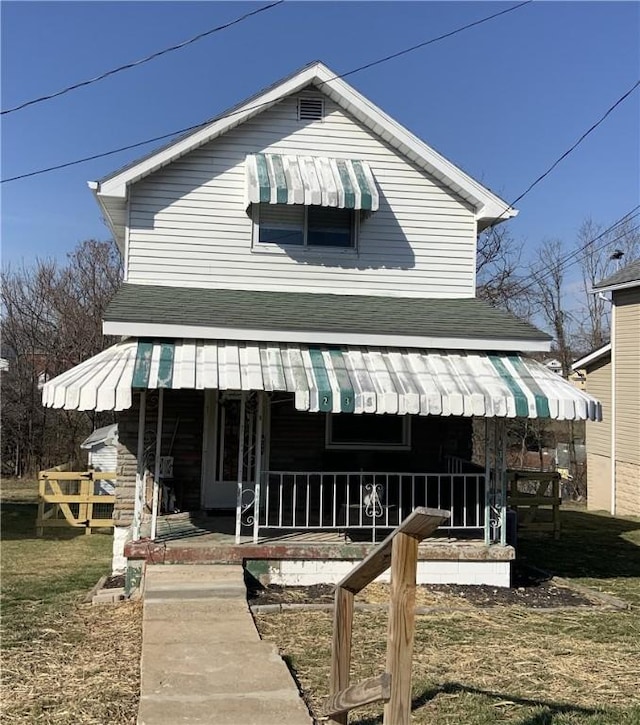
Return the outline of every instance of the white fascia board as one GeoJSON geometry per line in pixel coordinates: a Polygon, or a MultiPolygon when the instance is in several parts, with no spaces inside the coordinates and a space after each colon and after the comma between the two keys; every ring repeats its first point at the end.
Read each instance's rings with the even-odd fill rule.
{"type": "Polygon", "coordinates": [[[204,127],[178,142],[143,160],[138,164],[121,172],[99,184],[98,194],[105,196],[126,196],[126,187],[159,168],[223,134],[228,130],[242,123],[254,114],[265,110],[286,96],[296,92],[311,83],[316,75],[315,67],[310,67],[275,88],[268,91],[254,100],[204,127]]]}
{"type": "Polygon", "coordinates": [[[101,198],[98,192],[99,184],[94,181],[88,181],[87,184],[91,190],[98,204],[110,230],[112,233],[117,246],[123,256],[125,253],[125,243],[118,231],[118,225],[115,224],[111,216],[110,211],[107,206],[104,199],[101,198]]]}
{"type": "Polygon", "coordinates": [[[444,183],[474,206],[478,219],[507,219],[515,216],[518,212],[497,196],[422,141],[340,78],[322,63],[317,63],[271,89],[245,105],[148,158],[102,182],[95,192],[100,196],[114,196],[126,199],[127,186],[196,148],[210,141],[293,93],[309,85],[326,86],[326,92],[342,107],[355,109],[365,122],[379,135],[391,135],[391,142],[402,152],[444,183]]]}
{"type": "Polygon", "coordinates": [[[448,337],[429,337],[332,332],[273,330],[234,328],[190,325],[112,321],[103,321],[103,331],[105,335],[140,337],[236,340],[263,342],[322,344],[424,348],[435,348],[457,350],[484,350],[534,352],[543,352],[550,350],[550,341],[540,340],[492,339],[483,339],[448,337]]]}
{"type": "Polygon", "coordinates": [[[574,362],[571,367],[574,372],[585,367],[595,362],[604,357],[611,352],[611,343],[609,343],[574,362]]]}
{"type": "MultiPolygon", "coordinates": [[[[502,216],[504,220],[516,216],[518,212],[503,200],[460,169],[417,137],[344,81],[336,77],[324,64],[319,64],[317,68],[318,78],[325,84],[375,124],[392,135],[401,151],[414,160],[420,162],[423,167],[469,201],[475,206],[478,218],[494,218],[502,216]]],[[[333,97],[339,103],[341,99],[333,97]]]]}
{"type": "Polygon", "coordinates": [[[597,294],[601,292],[616,291],[618,290],[636,287],[640,287],[640,279],[625,282],[602,287],[593,288],[589,290],[589,294],[597,294]]]}

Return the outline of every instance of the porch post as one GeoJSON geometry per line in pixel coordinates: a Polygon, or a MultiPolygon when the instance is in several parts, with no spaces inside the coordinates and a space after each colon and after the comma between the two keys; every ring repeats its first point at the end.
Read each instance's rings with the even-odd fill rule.
{"type": "Polygon", "coordinates": [[[246,403],[246,392],[242,390],[241,397],[239,419],[238,448],[237,475],[237,493],[236,514],[235,541],[236,545],[240,543],[241,529],[242,502],[243,484],[244,458],[244,445],[245,425],[246,403]]]}
{"type": "Polygon", "coordinates": [[[255,440],[255,457],[254,470],[255,476],[253,536],[254,543],[258,543],[261,486],[262,472],[263,427],[264,409],[264,402],[265,394],[261,391],[257,392],[258,400],[256,417],[255,440]]]}
{"type": "Polygon", "coordinates": [[[140,395],[139,404],[138,434],[137,443],[137,455],[136,453],[137,464],[134,505],[133,529],[132,534],[134,540],[138,540],[140,536],[142,517],[144,508],[145,486],[144,436],[146,419],[146,390],[142,390],[140,395]]]}
{"type": "Polygon", "coordinates": [[[499,506],[500,538],[500,544],[506,546],[506,510],[507,506],[506,485],[506,421],[502,418],[498,424],[498,438],[499,436],[498,459],[496,466],[497,484],[496,488],[497,498],[497,506],[499,506]]]}
{"type": "Polygon", "coordinates": [[[490,438],[489,419],[485,417],[484,422],[485,474],[485,506],[484,529],[484,544],[488,546],[491,542],[491,493],[492,489],[491,472],[491,451],[490,438]]]}
{"type": "Polygon", "coordinates": [[[160,489],[159,485],[160,467],[160,462],[162,442],[163,405],[164,399],[164,388],[159,389],[158,405],[156,435],[156,443],[153,490],[151,528],[151,540],[155,540],[157,528],[157,521],[159,506],[159,495],[160,489]]]}

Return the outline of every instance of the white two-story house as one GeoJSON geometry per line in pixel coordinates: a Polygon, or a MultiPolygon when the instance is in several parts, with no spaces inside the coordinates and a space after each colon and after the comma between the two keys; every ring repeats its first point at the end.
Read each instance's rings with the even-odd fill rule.
{"type": "Polygon", "coordinates": [[[504,478],[504,420],[510,417],[599,418],[599,403],[525,355],[549,349],[549,336],[476,298],[476,242],[481,230],[514,216],[517,211],[405,129],[322,64],[315,62],[220,115],[196,130],[90,186],[125,260],[125,281],[104,315],[104,333],[122,337],[121,342],[44,385],[44,403],[56,407],[118,411],[119,443],[114,566],[123,566],[123,555],[157,561],[268,561],[272,574],[300,581],[322,580],[362,554],[379,533],[390,530],[419,504],[450,510],[444,541],[425,548],[420,576],[423,580],[508,583],[513,548],[506,545],[504,478]],[[170,534],[173,510],[198,514],[199,548],[190,547],[186,528],[178,541],[170,534]],[[471,465],[473,417],[486,419],[485,461],[471,465]]]}

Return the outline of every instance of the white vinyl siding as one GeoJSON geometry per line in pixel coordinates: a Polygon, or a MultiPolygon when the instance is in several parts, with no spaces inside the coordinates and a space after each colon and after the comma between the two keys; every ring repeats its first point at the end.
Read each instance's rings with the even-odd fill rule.
{"type": "Polygon", "coordinates": [[[323,121],[303,122],[297,120],[297,98],[291,97],[233,130],[134,185],[130,191],[130,225],[127,281],[134,283],[236,289],[279,290],[432,297],[470,297],[474,295],[475,273],[476,223],[470,207],[326,98],[323,121]],[[255,152],[318,155],[366,160],[371,167],[381,196],[380,209],[363,220],[358,231],[358,253],[345,256],[343,250],[280,249],[269,255],[252,250],[252,211],[245,206],[244,158],[255,152]]]}

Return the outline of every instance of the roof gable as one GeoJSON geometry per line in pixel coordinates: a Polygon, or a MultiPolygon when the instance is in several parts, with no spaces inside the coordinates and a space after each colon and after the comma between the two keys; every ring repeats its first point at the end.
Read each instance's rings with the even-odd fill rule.
{"type": "Polygon", "coordinates": [[[298,92],[311,85],[317,88],[415,164],[474,207],[480,230],[494,222],[515,216],[518,212],[500,198],[407,130],[319,61],[306,67],[205,123],[202,127],[179,138],[143,158],[96,182],[89,183],[112,226],[118,227],[118,217],[126,200],[128,187],[162,167],[224,134],[279,102],[284,98],[298,92]]]}

